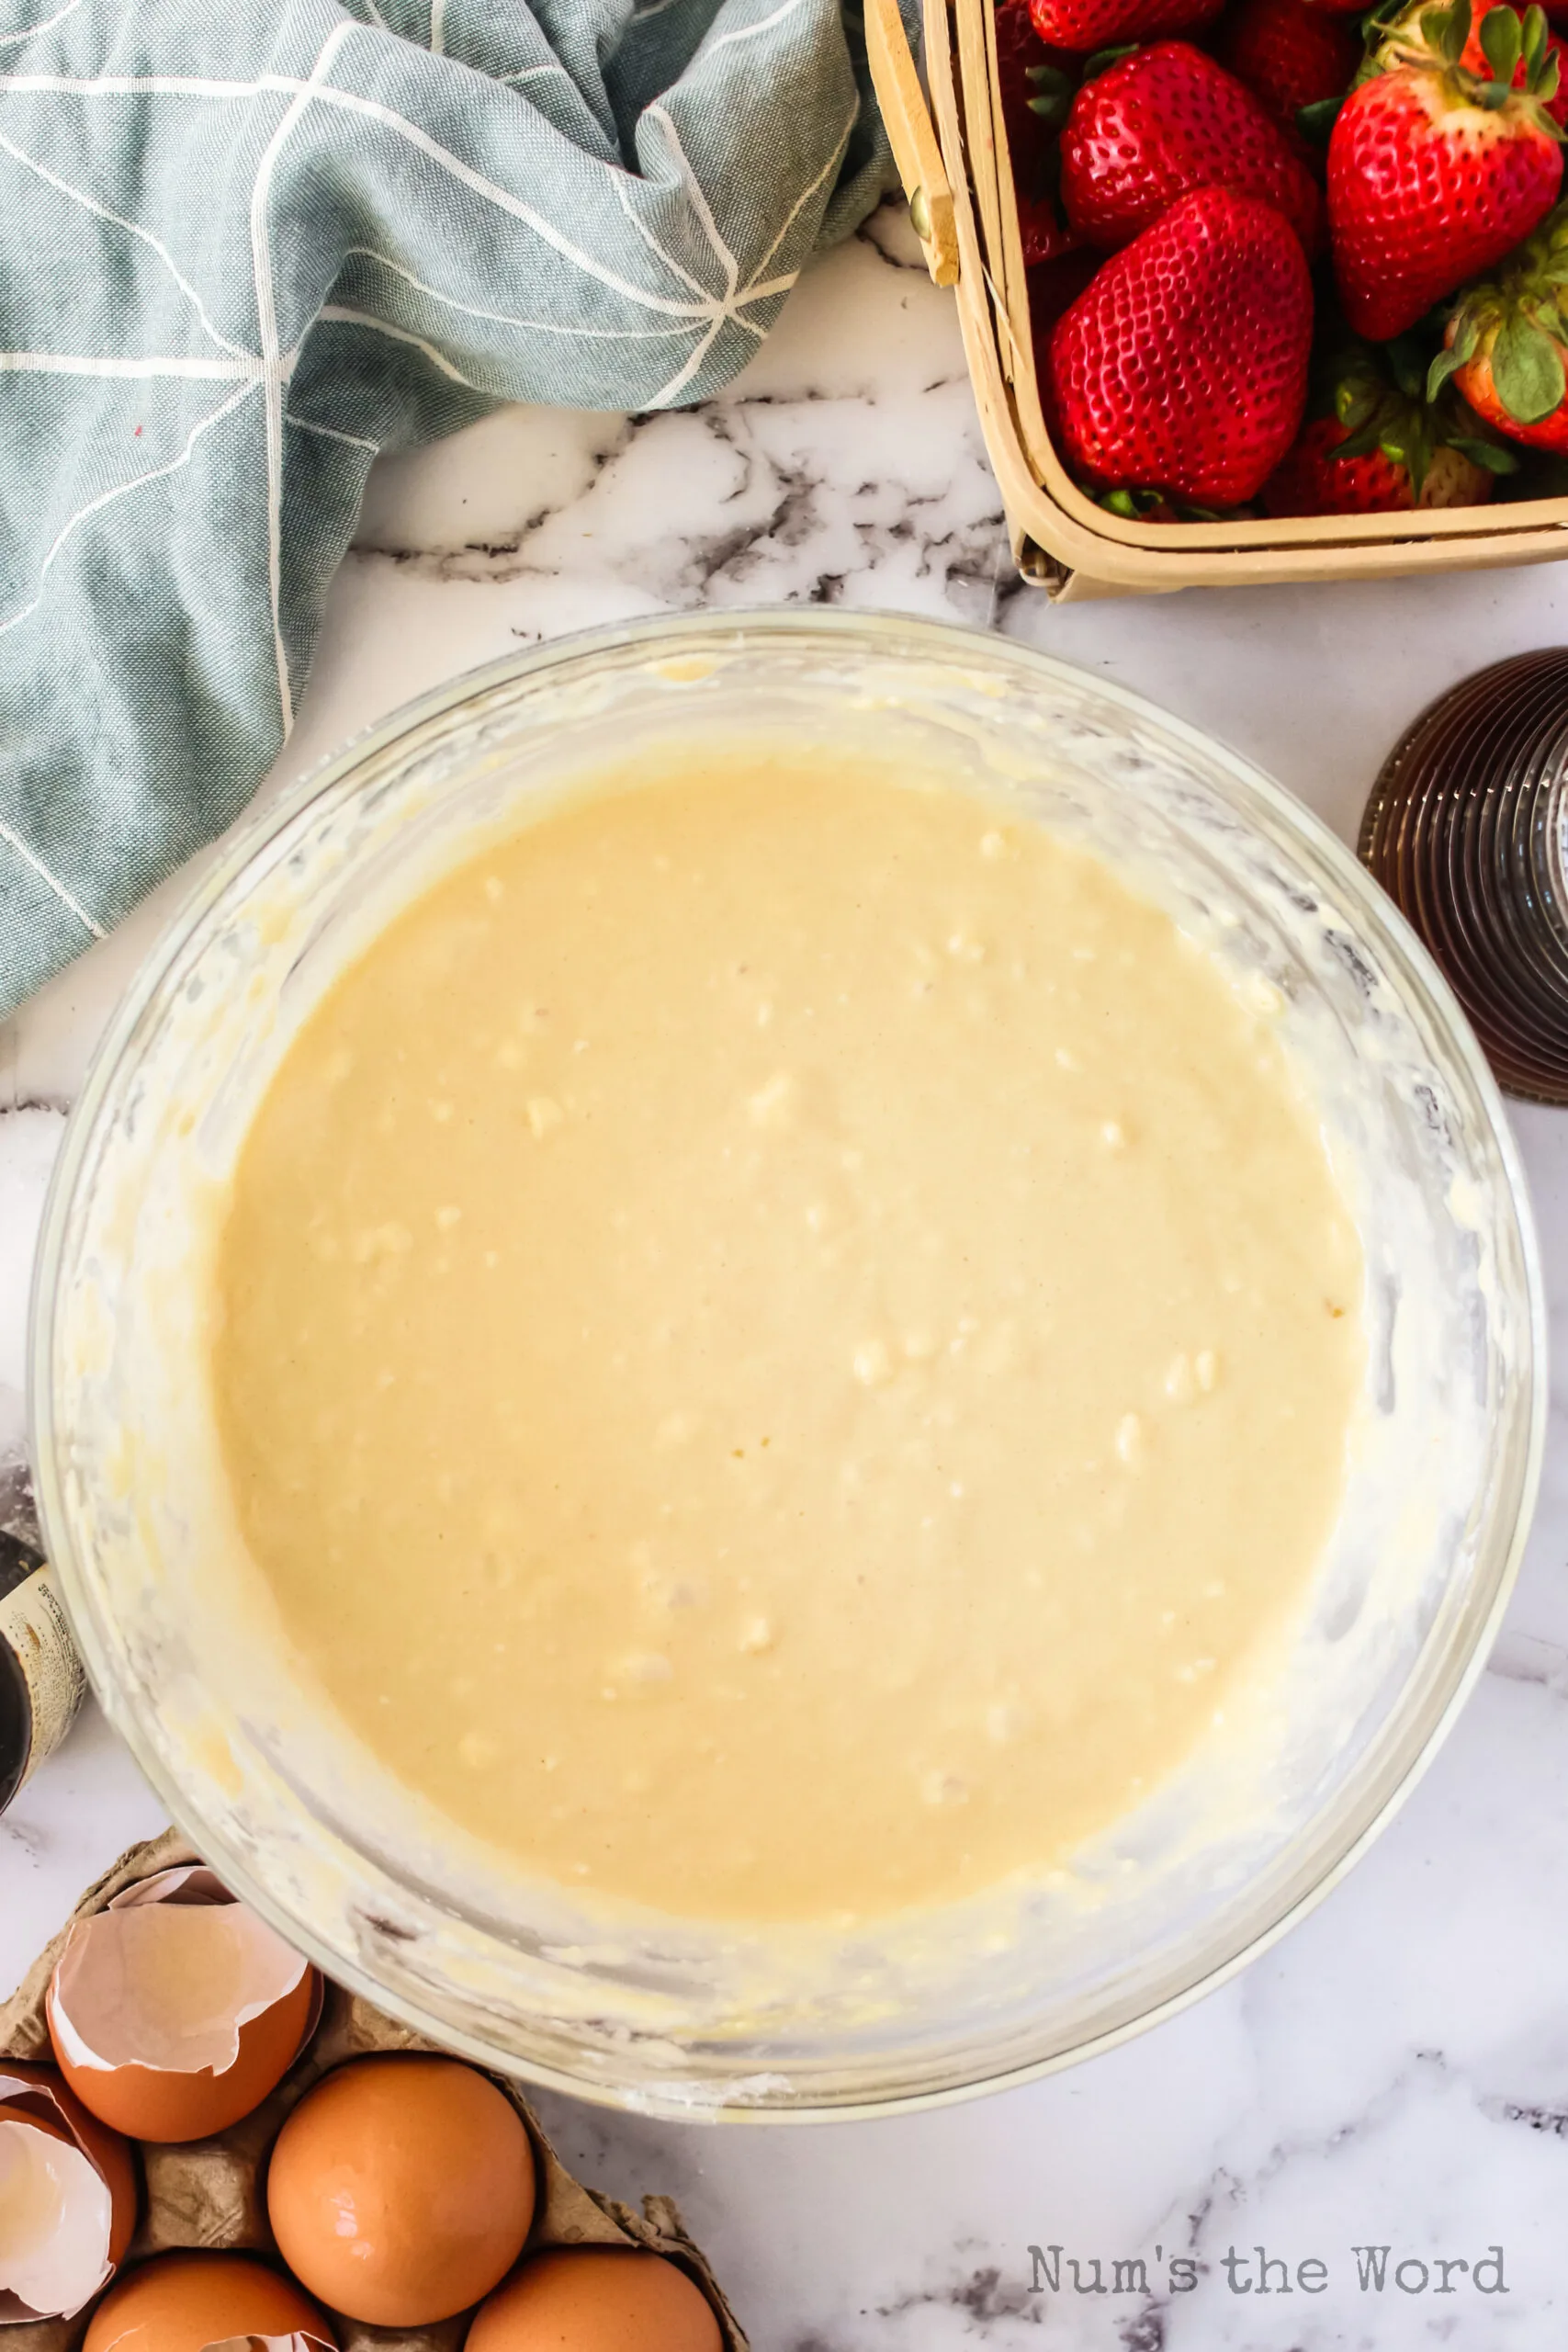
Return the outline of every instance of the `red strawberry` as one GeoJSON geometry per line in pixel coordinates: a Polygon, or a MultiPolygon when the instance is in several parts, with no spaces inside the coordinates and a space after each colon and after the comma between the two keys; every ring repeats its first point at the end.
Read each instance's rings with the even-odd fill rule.
{"type": "Polygon", "coordinates": [[[1055,261],[1083,246],[1084,241],[1062,219],[1055,200],[1049,196],[1029,199],[1021,196],[1017,198],[1023,260],[1027,268],[1055,261]]]}
{"type": "Polygon", "coordinates": [[[1217,16],[1224,0],[1028,0],[1030,16],[1042,40],[1052,46],[1084,54],[1121,43],[1171,33],[1191,31],[1217,16]]]}
{"type": "Polygon", "coordinates": [[[1294,438],[1304,404],[1312,321],[1311,281],[1300,242],[1281,214],[1258,197],[1227,188],[1205,187],[1181,198],[1151,227],[1111,259],[1055,326],[1049,342],[1043,390],[1057,439],[1068,465],[1097,486],[1155,489],[1211,508],[1239,504],[1256,493],[1294,438]]]}
{"type": "Polygon", "coordinates": [[[1568,204],[1549,217],[1494,280],[1468,288],[1456,307],[1447,331],[1447,347],[1433,364],[1430,381],[1433,390],[1450,376],[1472,410],[1513,441],[1568,455],[1568,204]]]}
{"type": "Polygon", "coordinates": [[[1062,221],[1055,200],[1049,196],[1032,200],[1020,197],[1018,204],[1021,247],[1027,275],[1029,314],[1036,343],[1087,287],[1100,266],[1103,257],[1062,221]]]}
{"type": "Polygon", "coordinates": [[[1403,333],[1447,293],[1499,261],[1539,222],[1556,198],[1562,176],[1562,153],[1545,107],[1556,91],[1556,64],[1545,57],[1547,26],[1539,6],[1530,8],[1525,26],[1510,9],[1493,9],[1484,31],[1502,18],[1506,37],[1487,44],[1493,72],[1483,78],[1458,64],[1471,32],[1471,0],[1452,0],[1451,7],[1427,12],[1434,50],[1430,62],[1411,62],[1362,83],[1347,100],[1334,125],[1327,159],[1330,236],[1345,313],[1354,332],[1377,341],[1403,333]],[[1510,90],[1514,70],[1522,53],[1529,69],[1525,91],[1510,90]]]}
{"type": "Polygon", "coordinates": [[[1062,221],[1054,198],[1047,197],[1032,202],[1019,198],[1021,238],[1027,281],[1029,315],[1036,341],[1089,285],[1104,258],[1062,221]]]}
{"type": "Polygon", "coordinates": [[[1221,62],[1249,89],[1276,121],[1293,130],[1299,108],[1340,96],[1349,88],[1361,56],[1361,47],[1350,27],[1302,0],[1242,0],[1224,19],[1215,49],[1221,62]]]}
{"type": "Polygon", "coordinates": [[[1427,399],[1425,366],[1418,347],[1409,339],[1377,351],[1358,346],[1331,359],[1318,378],[1313,414],[1292,449],[1261,491],[1263,511],[1276,516],[1369,514],[1479,504],[1491,497],[1495,474],[1517,469],[1513,456],[1483,434],[1450,393],[1427,399]]]}
{"type": "Polygon", "coordinates": [[[1312,420],[1263,489],[1260,501],[1265,514],[1276,518],[1387,513],[1472,505],[1487,502],[1492,492],[1493,476],[1454,447],[1445,447],[1435,452],[1417,497],[1406,468],[1376,449],[1346,458],[1341,446],[1352,436],[1333,416],[1312,420]]]}
{"type": "Polygon", "coordinates": [[[1179,198],[1197,187],[1223,184],[1265,198],[1291,221],[1309,254],[1316,248],[1322,231],[1322,201],[1311,175],[1252,94],[1212,59],[1187,42],[1167,41],[1136,50],[1087,83],[1073,102],[1061,140],[1062,197],[1069,222],[1086,240],[1109,250],[1124,244],[1158,219],[1179,198]]]}
{"type": "Polygon", "coordinates": [[[1366,13],[1366,0],[1304,0],[1304,4],[1319,14],[1348,16],[1360,15],[1366,13]]]}

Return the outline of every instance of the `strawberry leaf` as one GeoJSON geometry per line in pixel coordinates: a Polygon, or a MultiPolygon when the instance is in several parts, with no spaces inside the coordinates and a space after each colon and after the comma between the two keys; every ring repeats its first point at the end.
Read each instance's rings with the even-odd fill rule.
{"type": "Polygon", "coordinates": [[[1107,46],[1090,54],[1085,62],[1081,71],[1081,82],[1086,85],[1134,52],[1138,46],[1137,42],[1125,42],[1121,44],[1107,46]]]}
{"type": "Polygon", "coordinates": [[[1388,462],[1405,470],[1409,477],[1414,496],[1419,501],[1430,462],[1431,451],[1429,436],[1423,432],[1416,431],[1408,439],[1390,434],[1380,444],[1380,452],[1388,462]]]}
{"type": "Polygon", "coordinates": [[[1521,29],[1519,17],[1512,7],[1500,6],[1489,9],[1483,21],[1480,31],[1481,44],[1495,82],[1510,90],[1521,54],[1521,29]]]}
{"type": "Polygon", "coordinates": [[[1471,0],[1451,0],[1451,5],[1422,17],[1423,31],[1427,29],[1433,15],[1437,16],[1438,29],[1433,46],[1449,65],[1458,65],[1470,38],[1472,21],[1471,0]]]}
{"type": "Polygon", "coordinates": [[[1504,410],[1519,424],[1535,424],[1551,415],[1563,401],[1568,383],[1560,349],[1550,337],[1517,313],[1506,316],[1499,329],[1490,356],[1494,385],[1504,410]]]}
{"type": "Polygon", "coordinates": [[[1427,380],[1426,394],[1428,402],[1435,401],[1443,387],[1464,363],[1457,347],[1438,352],[1432,361],[1427,380]]]}
{"type": "Polygon", "coordinates": [[[1544,8],[1538,5],[1532,5],[1526,10],[1522,29],[1522,51],[1527,70],[1526,86],[1534,89],[1546,55],[1549,28],[1544,8]]]}
{"type": "Polygon", "coordinates": [[[1058,127],[1065,119],[1077,91],[1077,77],[1050,63],[1026,68],[1026,78],[1033,87],[1033,93],[1026,101],[1027,108],[1049,127],[1058,127]]]}
{"type": "Polygon", "coordinates": [[[1348,461],[1369,454],[1379,446],[1378,418],[1375,413],[1347,435],[1332,451],[1333,462],[1348,461]]]}
{"type": "Polygon", "coordinates": [[[1438,56],[1448,59],[1449,10],[1441,6],[1435,6],[1425,11],[1420,19],[1420,31],[1427,46],[1438,56]]]}
{"type": "Polygon", "coordinates": [[[1383,357],[1395,385],[1410,401],[1417,401],[1422,397],[1425,368],[1421,348],[1413,335],[1407,334],[1393,340],[1383,347],[1383,357]]]}
{"type": "Polygon", "coordinates": [[[1469,436],[1450,435],[1449,444],[1472,462],[1495,476],[1506,476],[1518,470],[1519,459],[1515,452],[1498,444],[1469,436]]]}
{"type": "Polygon", "coordinates": [[[1305,137],[1315,143],[1325,145],[1345,100],[1341,96],[1309,103],[1299,108],[1296,117],[1297,126],[1305,137]]]}

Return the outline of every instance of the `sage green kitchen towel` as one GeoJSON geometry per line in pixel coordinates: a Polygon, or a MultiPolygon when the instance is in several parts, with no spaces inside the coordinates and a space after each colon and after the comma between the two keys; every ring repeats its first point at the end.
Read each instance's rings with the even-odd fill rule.
{"type": "Polygon", "coordinates": [[[373,456],[448,433],[508,400],[647,411],[711,395],[753,354],[812,248],[850,231],[893,180],[855,21],[828,0],[0,0],[0,1014],[88,944],[240,809],[279,748],[308,673],[327,585],[349,543],[373,456]]]}

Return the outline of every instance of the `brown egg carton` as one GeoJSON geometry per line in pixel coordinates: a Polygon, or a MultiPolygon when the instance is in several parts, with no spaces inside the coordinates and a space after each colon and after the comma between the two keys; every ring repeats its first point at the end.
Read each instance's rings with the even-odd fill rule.
{"type": "MultiPolygon", "coordinates": [[[[306,2047],[273,2094],[246,2119],[210,2139],[175,2145],[136,2144],[142,2179],[141,2219],[126,2262],[177,2249],[236,2251],[278,2258],[265,2204],[265,2159],[285,2119],[304,2093],[333,2066],[359,2055],[390,2052],[439,2052],[440,2045],[405,2027],[361,1998],[328,1984],[321,2021],[306,2047]]],[[[593,2192],[566,2169],[515,2080],[491,2075],[528,2130],[540,2193],[525,2252],[576,2245],[641,2247],[671,2260],[693,2280],[714,2310],[727,2352],[749,2352],[748,2340],[671,2199],[645,2195],[641,2212],[593,2192]]],[[[0,2059],[51,2061],[52,2055],[45,2017],[47,1989],[72,1925],[104,1910],[115,1895],[155,1873],[201,1860],[177,1831],[131,1849],[83,1897],[67,1925],[39,1956],[16,1993],[0,2007],[0,2059]]],[[[473,2314],[467,2312],[437,2325],[411,2331],[375,2327],[333,2312],[343,2352],[458,2352],[473,2314]]],[[[73,2320],[20,2324],[0,2330],[0,2352],[76,2352],[91,2317],[91,2305],[73,2320]]]]}

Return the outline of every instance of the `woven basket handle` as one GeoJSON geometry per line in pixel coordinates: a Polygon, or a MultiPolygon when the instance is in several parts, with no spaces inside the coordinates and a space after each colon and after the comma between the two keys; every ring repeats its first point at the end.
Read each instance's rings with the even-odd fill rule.
{"type": "Polygon", "coordinates": [[[923,245],[930,274],[939,287],[953,286],[959,277],[959,257],[953,196],[936,132],[924,96],[897,0],[865,0],[864,24],[871,74],[909,207],[911,220],[923,245]]]}

